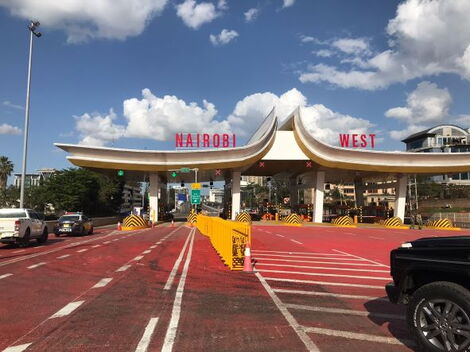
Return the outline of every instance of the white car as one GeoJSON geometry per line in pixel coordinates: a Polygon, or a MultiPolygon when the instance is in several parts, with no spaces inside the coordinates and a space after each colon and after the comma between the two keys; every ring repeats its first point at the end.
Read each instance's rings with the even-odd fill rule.
{"type": "Polygon", "coordinates": [[[12,208],[8,209],[0,209],[0,243],[15,243],[21,246],[28,246],[30,239],[36,239],[40,243],[45,243],[48,238],[48,229],[42,214],[30,209],[16,208],[12,208]]]}

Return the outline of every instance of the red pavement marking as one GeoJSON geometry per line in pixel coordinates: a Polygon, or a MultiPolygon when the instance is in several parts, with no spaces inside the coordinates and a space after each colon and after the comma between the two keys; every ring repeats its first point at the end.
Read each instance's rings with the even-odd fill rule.
{"type": "MultiPolygon", "coordinates": [[[[23,270],[25,263],[16,263],[11,266],[12,272],[17,273],[2,282],[8,289],[0,291],[0,297],[3,302],[9,302],[9,305],[0,305],[0,315],[3,319],[0,323],[0,348],[5,347],[22,336],[70,302],[85,294],[98,282],[105,277],[117,276],[126,274],[115,274],[116,269],[133,258],[154,243],[156,235],[160,238],[171,230],[166,228],[159,230],[145,231],[140,234],[131,236],[111,244],[99,247],[84,253],[75,253],[74,249],[68,250],[74,255],[62,260],[55,259],[57,252],[40,258],[48,263],[34,270],[23,270]]],[[[23,340],[14,345],[31,341],[23,340]]]]}

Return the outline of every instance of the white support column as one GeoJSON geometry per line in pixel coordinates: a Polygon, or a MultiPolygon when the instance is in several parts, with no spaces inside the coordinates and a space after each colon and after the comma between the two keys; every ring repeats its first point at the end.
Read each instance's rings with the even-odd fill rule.
{"type": "Polygon", "coordinates": [[[394,215],[395,217],[399,217],[403,222],[405,214],[406,196],[408,179],[407,175],[402,175],[398,177],[396,189],[395,194],[396,192],[396,199],[395,204],[394,215]]]}
{"type": "Polygon", "coordinates": [[[313,203],[313,222],[322,223],[323,219],[323,209],[324,195],[325,171],[317,171],[315,176],[315,186],[314,195],[315,195],[313,203]]]}
{"type": "Polygon", "coordinates": [[[232,209],[231,220],[235,220],[236,216],[240,211],[240,182],[241,172],[237,171],[233,171],[232,174],[231,193],[232,191],[232,209]]]}
{"type": "Polygon", "coordinates": [[[160,182],[158,174],[154,173],[150,174],[149,181],[149,200],[150,216],[150,220],[154,223],[158,222],[158,202],[159,184],[160,182]]]}

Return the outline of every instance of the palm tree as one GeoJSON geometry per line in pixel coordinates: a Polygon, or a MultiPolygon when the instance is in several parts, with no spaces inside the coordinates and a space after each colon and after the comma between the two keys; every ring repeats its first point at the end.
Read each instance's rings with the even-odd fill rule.
{"type": "Polygon", "coordinates": [[[7,180],[8,176],[10,176],[14,169],[14,164],[7,158],[9,157],[1,156],[0,159],[0,190],[5,190],[6,188],[7,180]]]}

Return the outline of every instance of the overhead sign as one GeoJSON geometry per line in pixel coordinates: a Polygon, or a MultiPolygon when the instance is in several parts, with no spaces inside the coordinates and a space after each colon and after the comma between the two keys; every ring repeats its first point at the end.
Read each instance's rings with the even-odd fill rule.
{"type": "Polygon", "coordinates": [[[188,173],[192,170],[189,168],[182,168],[181,167],[180,172],[184,173],[188,173]]]}
{"type": "Polygon", "coordinates": [[[191,187],[192,187],[193,190],[200,190],[201,186],[201,184],[199,183],[192,183],[191,187]]]}
{"type": "Polygon", "coordinates": [[[178,193],[177,199],[179,200],[177,201],[185,201],[187,200],[186,195],[187,194],[182,193],[178,193]]]}
{"type": "Polygon", "coordinates": [[[175,133],[175,147],[178,149],[190,149],[213,148],[232,148],[236,147],[236,134],[211,134],[203,133],[204,134],[197,133],[175,133]]]}
{"type": "Polygon", "coordinates": [[[340,143],[341,147],[345,147],[349,149],[350,145],[354,148],[365,148],[369,147],[374,148],[375,146],[375,134],[339,134],[340,143]]]}
{"type": "Polygon", "coordinates": [[[194,188],[191,192],[191,204],[199,204],[201,203],[200,190],[194,190],[194,188]]]}

